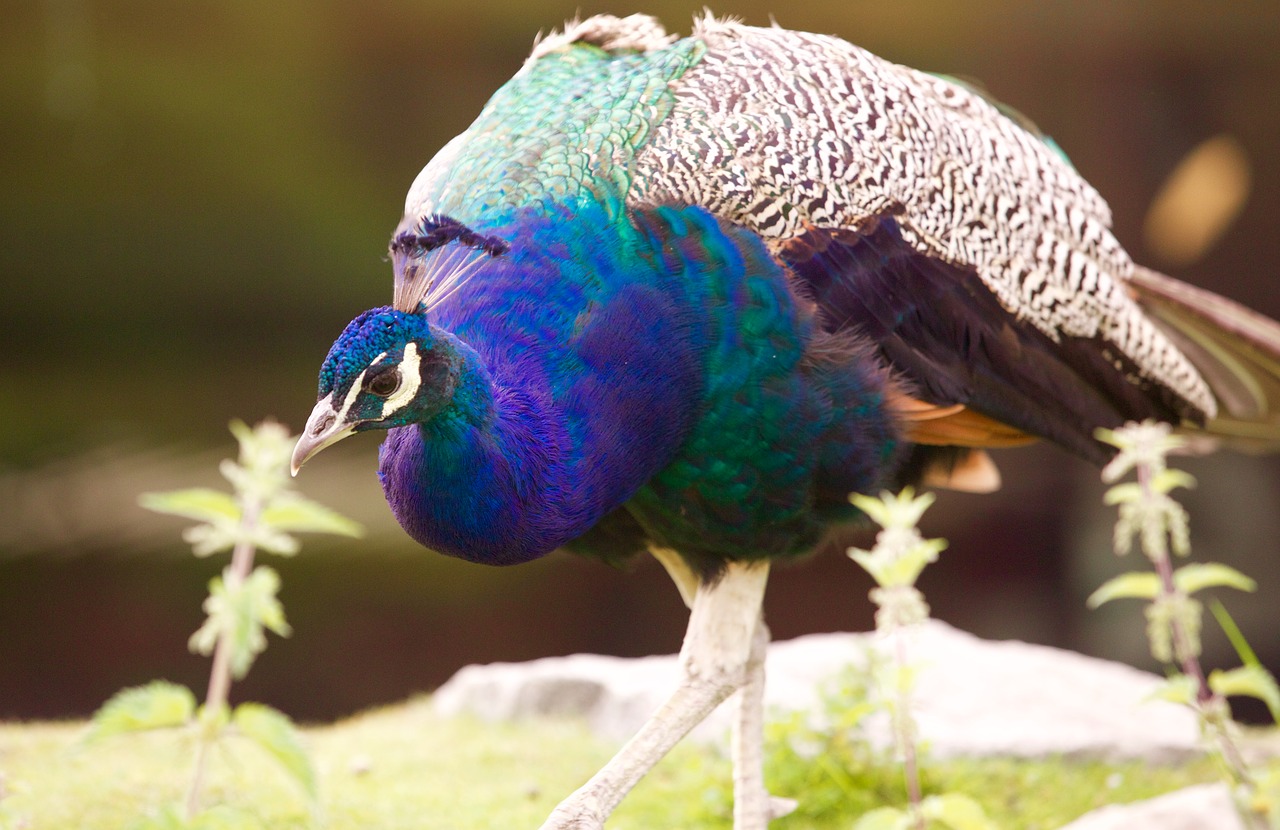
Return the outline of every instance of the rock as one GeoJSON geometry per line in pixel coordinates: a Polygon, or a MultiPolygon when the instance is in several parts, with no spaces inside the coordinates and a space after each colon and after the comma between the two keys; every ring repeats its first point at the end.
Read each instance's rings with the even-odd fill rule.
{"type": "MultiPolygon", "coordinates": [[[[980,756],[1042,757],[1060,755],[1112,759],[1145,759],[1163,764],[1198,754],[1196,719],[1191,712],[1176,704],[1148,699],[1162,678],[1125,666],[1053,648],[1012,641],[986,641],[931,620],[910,635],[910,660],[920,668],[912,702],[921,737],[933,757],[980,756]]],[[[523,663],[465,667],[435,693],[434,705],[441,714],[469,713],[490,720],[553,716],[581,717],[599,734],[618,741],[629,737],[663,701],[678,680],[676,656],[630,659],[575,654],[523,663]]],[[[885,642],[875,635],[838,633],[807,636],[771,644],[767,660],[766,706],[786,710],[815,710],[823,683],[849,665],[865,667],[869,648],[883,649],[885,642]]],[[[722,739],[727,730],[727,713],[723,707],[693,733],[702,739],[722,739]]],[[[871,735],[886,739],[887,727],[873,724],[871,735]]]]}
{"type": "Polygon", "coordinates": [[[1122,805],[1110,805],[1093,811],[1060,829],[1069,830],[1245,830],[1233,807],[1227,787],[1223,784],[1204,784],[1190,787],[1148,800],[1122,805]]]}

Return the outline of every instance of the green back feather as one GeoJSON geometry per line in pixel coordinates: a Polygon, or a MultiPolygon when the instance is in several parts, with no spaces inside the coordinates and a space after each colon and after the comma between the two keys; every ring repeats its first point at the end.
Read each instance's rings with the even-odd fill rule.
{"type": "Polygon", "coordinates": [[[442,213],[469,224],[484,224],[513,210],[551,202],[573,205],[589,201],[618,208],[630,187],[634,157],[655,126],[669,114],[674,100],[669,85],[699,60],[706,48],[698,40],[684,39],[662,49],[644,52],[607,50],[587,43],[575,43],[533,60],[495,94],[469,129],[443,150],[424,171],[410,191],[407,214],[442,213]]]}

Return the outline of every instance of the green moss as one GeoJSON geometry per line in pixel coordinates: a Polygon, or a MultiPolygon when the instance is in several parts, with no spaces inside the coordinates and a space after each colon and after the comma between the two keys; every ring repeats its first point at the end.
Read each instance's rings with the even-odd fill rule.
{"type": "MultiPolygon", "coordinates": [[[[500,725],[436,717],[424,699],[304,731],[319,769],[323,824],[327,829],[452,827],[507,829],[538,826],[552,808],[603,764],[616,747],[590,735],[580,723],[559,720],[500,725]]],[[[191,743],[172,732],[125,736],[83,746],[84,724],[0,724],[0,771],[6,796],[0,802],[0,829],[90,827],[100,830],[131,830],[141,819],[183,799],[192,761],[191,743]]],[[[1214,777],[1208,761],[1169,767],[1050,759],[1042,761],[968,760],[926,766],[927,790],[962,792],[977,798],[994,820],[1009,830],[1056,827],[1097,806],[1141,799],[1214,777]]],[[[885,803],[903,803],[900,770],[846,733],[816,742],[796,721],[772,726],[768,780],[776,793],[800,799],[798,812],[772,825],[778,828],[848,828],[863,809],[885,803]]],[[[610,830],[732,827],[730,766],[724,748],[689,744],[678,747],[630,796],[609,823],[610,830]]],[[[254,746],[231,740],[215,757],[206,800],[256,825],[282,830],[316,827],[302,794],[254,746]]]]}

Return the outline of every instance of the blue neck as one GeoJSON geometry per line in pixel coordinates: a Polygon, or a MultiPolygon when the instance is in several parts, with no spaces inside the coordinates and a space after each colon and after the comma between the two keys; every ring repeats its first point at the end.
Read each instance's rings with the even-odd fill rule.
{"type": "Polygon", "coordinates": [[[545,516],[549,479],[554,479],[562,461],[553,424],[527,397],[514,390],[494,390],[485,369],[473,365],[458,393],[459,402],[428,424],[416,424],[391,430],[380,452],[380,476],[389,505],[406,532],[421,544],[445,554],[492,564],[513,564],[533,559],[557,546],[587,528],[569,525],[562,528],[562,533],[550,538],[537,525],[545,516]]]}

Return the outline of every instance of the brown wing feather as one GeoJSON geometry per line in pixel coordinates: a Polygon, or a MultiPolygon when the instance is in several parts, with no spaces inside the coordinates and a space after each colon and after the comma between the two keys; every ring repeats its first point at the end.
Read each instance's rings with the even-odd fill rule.
{"type": "Polygon", "coordinates": [[[1093,437],[1097,427],[1113,428],[1128,420],[1155,418],[1176,423],[1197,418],[1196,408],[1170,389],[1142,378],[1137,369],[1103,339],[1062,337],[1055,341],[1003,307],[973,270],[921,254],[903,241],[893,216],[883,216],[857,230],[811,229],[779,250],[797,278],[798,289],[814,302],[825,330],[851,332],[875,345],[884,363],[896,373],[913,399],[934,406],[923,410],[915,403],[910,441],[933,446],[992,447],[1026,443],[1028,436],[1046,437],[1088,459],[1105,464],[1112,452],[1093,437]]]}
{"type": "Polygon", "coordinates": [[[1220,438],[1237,449],[1268,450],[1280,449],[1280,324],[1231,300],[1144,268],[1136,268],[1128,285],[1138,304],[1195,365],[1219,402],[1219,415],[1208,422],[1203,431],[1220,438]]]}

